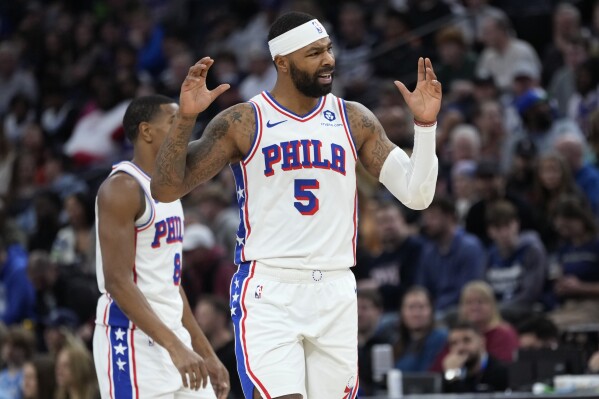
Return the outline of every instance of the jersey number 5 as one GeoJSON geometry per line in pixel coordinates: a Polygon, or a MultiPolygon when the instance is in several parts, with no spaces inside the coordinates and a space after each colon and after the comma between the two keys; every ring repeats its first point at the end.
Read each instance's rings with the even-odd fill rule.
{"type": "Polygon", "coordinates": [[[302,215],[314,215],[319,209],[319,200],[311,190],[319,189],[319,182],[315,179],[295,179],[295,197],[298,201],[293,202],[295,207],[302,215]]]}

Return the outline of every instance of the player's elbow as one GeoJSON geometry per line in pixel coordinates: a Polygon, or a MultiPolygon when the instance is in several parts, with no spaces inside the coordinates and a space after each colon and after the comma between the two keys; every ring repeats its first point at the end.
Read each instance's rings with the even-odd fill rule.
{"type": "Polygon", "coordinates": [[[435,184],[425,182],[421,184],[413,190],[412,194],[409,201],[404,202],[404,205],[410,209],[415,210],[423,210],[429,207],[433,200],[435,191],[435,184]]]}

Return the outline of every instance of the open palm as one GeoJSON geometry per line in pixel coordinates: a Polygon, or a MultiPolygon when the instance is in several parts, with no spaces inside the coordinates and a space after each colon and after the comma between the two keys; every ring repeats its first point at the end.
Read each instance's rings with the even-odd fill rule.
{"type": "Polygon", "coordinates": [[[180,113],[185,114],[197,114],[205,110],[216,98],[230,87],[228,84],[222,84],[213,90],[209,90],[206,85],[206,78],[208,71],[214,62],[210,57],[204,57],[189,69],[189,71],[182,85],[180,97],[180,113]]]}
{"type": "Polygon", "coordinates": [[[416,121],[426,124],[435,122],[440,109],[442,96],[441,83],[437,81],[431,62],[429,58],[424,59],[421,57],[418,62],[418,79],[416,87],[414,91],[410,92],[402,82],[395,81],[395,83],[412,113],[416,121]]]}

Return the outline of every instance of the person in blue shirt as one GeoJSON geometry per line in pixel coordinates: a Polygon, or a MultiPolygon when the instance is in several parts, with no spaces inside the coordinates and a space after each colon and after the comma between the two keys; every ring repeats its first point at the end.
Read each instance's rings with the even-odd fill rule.
{"type": "Polygon", "coordinates": [[[446,344],[447,338],[447,332],[443,329],[435,328],[433,305],[430,295],[424,287],[414,286],[405,293],[400,306],[399,338],[394,349],[396,362],[394,367],[406,372],[427,372],[434,361],[446,344]]]}
{"type": "Polygon", "coordinates": [[[443,317],[449,312],[455,309],[458,303],[462,287],[470,281],[482,279],[484,274],[486,263],[486,254],[483,246],[477,237],[466,232],[457,226],[455,205],[452,200],[446,197],[437,197],[426,210],[422,211],[422,219],[424,232],[429,240],[422,253],[418,283],[428,289],[434,299],[437,319],[443,317]]]}
{"type": "Polygon", "coordinates": [[[18,243],[13,243],[7,246],[0,237],[0,321],[7,325],[17,324],[25,320],[34,318],[34,312],[35,294],[34,289],[27,276],[27,254],[24,248],[18,243]]]}
{"type": "Polygon", "coordinates": [[[33,334],[21,327],[13,326],[9,331],[6,340],[0,349],[2,353],[2,359],[5,363],[6,367],[0,371],[0,399],[21,399],[22,395],[21,388],[23,377],[23,367],[26,361],[30,359],[33,353],[35,342],[33,334]]]}

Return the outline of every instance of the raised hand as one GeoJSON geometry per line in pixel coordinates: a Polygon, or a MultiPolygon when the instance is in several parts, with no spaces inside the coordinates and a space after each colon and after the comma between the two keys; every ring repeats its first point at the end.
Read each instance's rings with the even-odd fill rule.
{"type": "Polygon", "coordinates": [[[402,82],[398,81],[394,82],[414,116],[415,120],[423,124],[430,124],[435,122],[440,108],[442,95],[441,84],[436,78],[431,62],[429,58],[424,59],[421,57],[418,62],[418,79],[416,87],[414,91],[410,92],[402,82]]]}
{"type": "Polygon", "coordinates": [[[222,84],[213,90],[209,90],[206,85],[206,78],[208,71],[215,61],[209,57],[204,57],[191,67],[181,87],[180,100],[180,108],[179,112],[184,115],[191,115],[198,114],[203,111],[220,95],[225,91],[229,89],[230,84],[222,84]]]}

